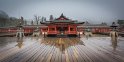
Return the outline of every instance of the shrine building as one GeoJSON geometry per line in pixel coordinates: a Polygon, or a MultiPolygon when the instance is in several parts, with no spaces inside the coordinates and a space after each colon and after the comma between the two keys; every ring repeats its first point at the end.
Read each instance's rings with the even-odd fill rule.
{"type": "Polygon", "coordinates": [[[77,36],[78,35],[77,26],[79,26],[85,23],[83,22],[78,22],[77,20],[73,20],[69,19],[65,16],[62,14],[61,15],[59,18],[53,20],[42,22],[41,21],[41,25],[47,26],[47,28],[42,28],[42,33],[48,35],[56,35],[54,36],[59,35],[70,35],[68,36],[72,35],[77,36]]]}

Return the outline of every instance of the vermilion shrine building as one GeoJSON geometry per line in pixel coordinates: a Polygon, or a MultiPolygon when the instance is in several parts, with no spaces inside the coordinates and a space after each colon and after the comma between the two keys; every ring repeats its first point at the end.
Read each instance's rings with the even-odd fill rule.
{"type": "Polygon", "coordinates": [[[42,31],[44,33],[48,35],[77,35],[78,34],[77,27],[78,26],[82,25],[84,22],[79,22],[75,20],[73,20],[66,18],[62,13],[61,16],[59,18],[52,20],[44,22],[41,22],[41,24],[47,26],[47,28],[43,28],[42,31]]]}

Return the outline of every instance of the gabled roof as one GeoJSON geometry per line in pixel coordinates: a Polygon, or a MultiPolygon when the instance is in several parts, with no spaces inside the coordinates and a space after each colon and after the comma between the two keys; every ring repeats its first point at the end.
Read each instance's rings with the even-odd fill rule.
{"type": "Polygon", "coordinates": [[[70,20],[65,16],[63,14],[63,12],[60,17],[54,20],[70,20]]]}

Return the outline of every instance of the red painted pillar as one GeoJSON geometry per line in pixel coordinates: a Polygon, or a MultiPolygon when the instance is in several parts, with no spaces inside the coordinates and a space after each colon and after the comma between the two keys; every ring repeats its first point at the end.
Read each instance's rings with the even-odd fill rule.
{"type": "Polygon", "coordinates": [[[55,32],[57,35],[57,30],[55,25],[54,29],[55,27],[55,32]]]}
{"type": "Polygon", "coordinates": [[[47,30],[49,33],[49,27],[48,25],[48,30],[47,30]]]}
{"type": "Polygon", "coordinates": [[[70,26],[68,26],[68,35],[70,32],[70,26]]]}
{"type": "Polygon", "coordinates": [[[77,27],[76,26],[74,27],[76,32],[77,32],[77,27]]]}
{"type": "Polygon", "coordinates": [[[76,34],[76,26],[72,26],[74,27],[74,31],[76,34]]]}

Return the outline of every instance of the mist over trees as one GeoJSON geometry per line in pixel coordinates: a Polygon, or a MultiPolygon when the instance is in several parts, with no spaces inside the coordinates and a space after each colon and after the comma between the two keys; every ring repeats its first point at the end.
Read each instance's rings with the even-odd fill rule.
{"type": "Polygon", "coordinates": [[[8,14],[1,10],[0,11],[0,27],[6,27],[15,26],[19,25],[20,21],[21,21],[23,25],[27,23],[26,22],[25,20],[22,21],[21,19],[14,17],[9,17],[8,14]]]}
{"type": "Polygon", "coordinates": [[[4,11],[1,11],[0,9],[0,27],[2,27],[6,25],[6,23],[9,19],[8,13],[7,15],[4,11]]]}

